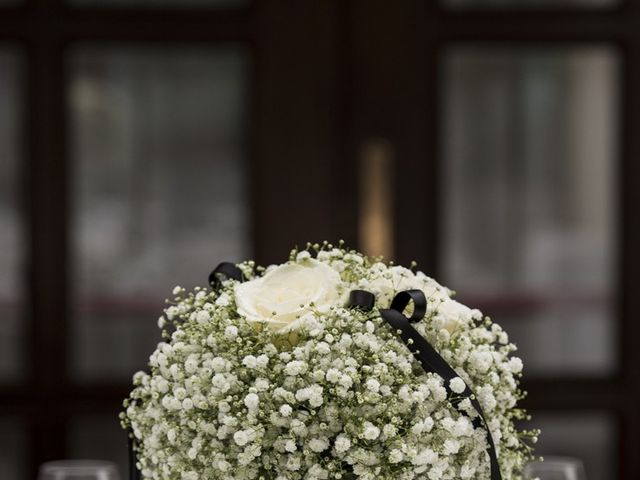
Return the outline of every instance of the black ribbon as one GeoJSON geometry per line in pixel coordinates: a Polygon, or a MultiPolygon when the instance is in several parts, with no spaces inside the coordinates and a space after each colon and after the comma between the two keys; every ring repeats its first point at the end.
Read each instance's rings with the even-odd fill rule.
{"type": "MultiPolygon", "coordinates": [[[[452,391],[449,384],[450,380],[459,376],[455,371],[411,324],[422,320],[426,314],[427,302],[424,293],[420,290],[406,290],[398,293],[394,298],[389,309],[379,309],[380,315],[392,328],[399,336],[427,373],[432,372],[437,374],[443,378],[445,388],[452,404],[456,406],[464,399],[469,399],[479,416],[472,420],[475,427],[483,426],[487,432],[488,452],[491,470],[491,480],[502,480],[494,442],[490,431],[486,423],[480,404],[469,387],[465,384],[465,390],[459,394],[452,391]],[[412,300],[413,304],[413,312],[409,318],[402,313],[412,300]]],[[[371,310],[376,302],[373,293],[361,290],[355,290],[350,293],[349,307],[371,310]]],[[[468,415],[464,410],[458,410],[463,414],[468,415]]]]}
{"type": "Polygon", "coordinates": [[[222,262],[211,272],[208,278],[210,285],[215,288],[219,288],[224,281],[231,279],[239,281],[244,281],[244,276],[242,272],[235,264],[228,262],[222,262]]]}
{"type": "Polygon", "coordinates": [[[350,308],[359,308],[366,311],[369,311],[373,309],[375,305],[375,296],[370,292],[362,290],[353,290],[350,292],[349,303],[350,308]]]}

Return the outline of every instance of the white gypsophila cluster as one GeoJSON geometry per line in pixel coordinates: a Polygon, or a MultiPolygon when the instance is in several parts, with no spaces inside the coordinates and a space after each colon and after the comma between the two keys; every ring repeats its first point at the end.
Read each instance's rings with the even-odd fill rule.
{"type": "Polygon", "coordinates": [[[527,417],[516,405],[524,393],[517,387],[523,363],[510,354],[516,349],[498,324],[452,299],[452,292],[424,274],[384,263],[326,243],[292,251],[289,262],[262,270],[249,261],[240,265],[247,282],[225,281],[219,289],[198,288],[189,293],[177,286],[160,322],[165,339],[150,356],[149,371],[134,375],[134,389],[126,402],[121,422],[134,436],[142,478],[181,480],[212,479],[363,479],[489,479],[486,430],[471,421],[478,415],[467,398],[453,408],[442,380],[437,374],[424,372],[411,353],[377,312],[379,308],[387,308],[397,291],[420,288],[428,299],[427,315],[415,327],[459,374],[447,386],[455,393],[462,393],[468,384],[478,399],[495,442],[503,479],[520,479],[523,465],[532,458],[527,439],[535,442],[538,431],[518,431],[513,422],[527,417]],[[376,308],[368,312],[345,306],[352,289],[368,290],[376,295],[376,308]]]}

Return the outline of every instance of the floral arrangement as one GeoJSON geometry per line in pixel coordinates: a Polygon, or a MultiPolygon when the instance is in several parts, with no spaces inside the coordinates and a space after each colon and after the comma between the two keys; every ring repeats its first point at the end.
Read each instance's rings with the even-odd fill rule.
{"type": "Polygon", "coordinates": [[[516,348],[498,324],[452,299],[453,292],[421,272],[384,263],[327,242],[291,252],[288,263],[261,268],[250,261],[238,264],[244,281],[226,279],[213,288],[176,289],[158,323],[164,339],[150,357],[148,372],[138,372],[120,419],[132,436],[142,477],[152,479],[365,479],[492,479],[487,447],[494,442],[502,479],[521,479],[524,464],[530,460],[538,431],[519,431],[513,423],[529,417],[515,405],[525,394],[517,387],[523,366],[520,359],[511,355],[516,348]],[[412,353],[380,315],[399,291],[420,290],[426,299],[424,318],[413,326],[458,374],[449,380],[423,369],[412,353]],[[347,304],[351,290],[366,290],[376,296],[374,309],[353,308],[347,304]],[[484,418],[474,409],[471,401],[480,403],[484,418]],[[469,397],[461,396],[467,387],[475,393],[469,397]]]}

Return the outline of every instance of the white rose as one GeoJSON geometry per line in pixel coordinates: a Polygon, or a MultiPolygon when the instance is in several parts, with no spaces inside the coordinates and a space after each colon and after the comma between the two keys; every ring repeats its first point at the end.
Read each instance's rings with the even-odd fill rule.
{"type": "Polygon", "coordinates": [[[268,270],[263,276],[251,281],[235,285],[235,297],[238,313],[250,322],[265,323],[274,331],[281,331],[295,329],[298,325],[297,320],[305,314],[311,301],[315,308],[322,312],[328,311],[329,307],[340,303],[340,289],[341,279],[338,273],[326,264],[313,259],[308,259],[301,263],[287,263],[268,270]]]}

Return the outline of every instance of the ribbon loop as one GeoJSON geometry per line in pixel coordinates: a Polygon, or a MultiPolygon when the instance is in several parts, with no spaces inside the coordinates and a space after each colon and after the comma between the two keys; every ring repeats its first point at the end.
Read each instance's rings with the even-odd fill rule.
{"type": "Polygon", "coordinates": [[[242,271],[234,264],[230,262],[222,262],[211,272],[208,278],[210,285],[215,288],[219,288],[224,281],[231,279],[239,281],[243,281],[244,277],[242,271]]]}
{"type": "Polygon", "coordinates": [[[363,290],[351,290],[349,297],[349,306],[353,308],[359,308],[365,311],[370,311],[374,308],[375,304],[375,297],[373,293],[363,290]]]}
{"type": "Polygon", "coordinates": [[[414,307],[412,315],[407,319],[411,322],[414,323],[423,319],[426,313],[427,304],[426,297],[423,291],[416,289],[401,291],[394,297],[390,308],[399,312],[402,314],[411,301],[413,301],[414,307]]]}

